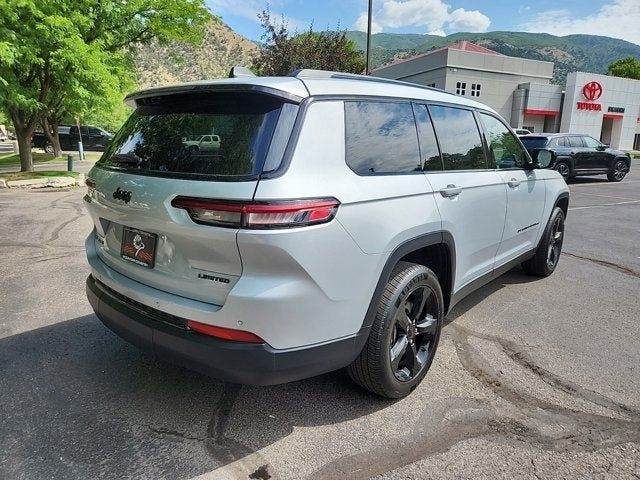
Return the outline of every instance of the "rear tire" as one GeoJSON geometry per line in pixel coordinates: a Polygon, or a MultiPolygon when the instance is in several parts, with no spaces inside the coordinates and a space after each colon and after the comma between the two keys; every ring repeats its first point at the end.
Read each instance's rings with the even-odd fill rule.
{"type": "Polygon", "coordinates": [[[565,218],[563,210],[559,207],[555,207],[549,220],[535,254],[531,259],[525,261],[521,265],[526,274],[545,277],[551,275],[557,266],[561,252],[564,236],[564,224],[565,218]]]}
{"type": "Polygon", "coordinates": [[[49,154],[53,154],[54,153],[54,149],[52,144],[50,143],[46,143],[44,147],[44,149],[45,153],[49,154]]]}
{"type": "Polygon", "coordinates": [[[611,182],[619,182],[623,180],[629,170],[629,165],[628,167],[627,162],[621,159],[616,159],[613,167],[611,171],[607,175],[608,180],[611,182]]]}
{"type": "Polygon", "coordinates": [[[350,376],[357,384],[378,395],[389,398],[401,398],[409,394],[424,378],[433,360],[440,337],[444,313],[442,291],[436,275],[427,267],[413,263],[401,262],[394,269],[379,301],[374,321],[367,341],[360,355],[347,369],[350,376]]]}

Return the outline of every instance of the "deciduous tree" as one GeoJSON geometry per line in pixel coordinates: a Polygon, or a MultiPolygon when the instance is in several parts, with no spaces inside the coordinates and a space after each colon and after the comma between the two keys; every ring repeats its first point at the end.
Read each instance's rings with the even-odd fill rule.
{"type": "MultiPolygon", "coordinates": [[[[197,41],[210,14],[203,0],[137,0],[115,1],[77,0],[11,0],[11,6],[4,0],[0,0],[0,108],[9,115],[16,131],[20,151],[21,171],[33,170],[30,140],[37,125],[45,119],[58,119],[65,115],[76,115],[96,108],[97,98],[110,98],[117,85],[123,85],[121,76],[129,64],[132,46],[155,39],[161,42],[174,39],[190,42],[197,41]]],[[[58,132],[50,125],[51,132],[58,132]]]]}
{"type": "Polygon", "coordinates": [[[629,56],[629,57],[615,61],[608,67],[610,74],[614,76],[640,80],[640,61],[637,57],[629,56]]]}
{"type": "Polygon", "coordinates": [[[285,23],[275,24],[272,20],[269,11],[263,11],[259,16],[264,30],[263,37],[263,43],[259,54],[254,61],[253,68],[262,75],[286,75],[299,68],[306,68],[338,71],[350,73],[363,73],[365,66],[365,60],[363,52],[359,52],[354,42],[348,39],[345,31],[331,31],[315,32],[312,28],[301,34],[290,36],[285,23]]]}

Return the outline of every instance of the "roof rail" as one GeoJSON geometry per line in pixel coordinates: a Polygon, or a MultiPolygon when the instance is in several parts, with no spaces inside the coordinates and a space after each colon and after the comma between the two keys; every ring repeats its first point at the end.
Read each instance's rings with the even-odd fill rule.
{"type": "Polygon", "coordinates": [[[231,68],[231,69],[228,76],[230,78],[239,78],[254,77],[256,76],[251,70],[246,67],[240,66],[235,66],[231,68]]]}
{"type": "Polygon", "coordinates": [[[433,87],[429,87],[414,83],[404,81],[366,75],[331,71],[308,69],[296,69],[289,75],[296,78],[319,79],[326,79],[330,78],[339,79],[348,79],[372,82],[407,86],[446,93],[453,94],[444,90],[433,87]]]}

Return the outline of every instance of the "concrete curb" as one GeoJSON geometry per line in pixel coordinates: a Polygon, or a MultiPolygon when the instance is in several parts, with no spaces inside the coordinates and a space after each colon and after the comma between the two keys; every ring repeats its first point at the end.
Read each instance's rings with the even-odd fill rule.
{"type": "Polygon", "coordinates": [[[69,176],[62,176],[21,180],[6,180],[0,177],[0,188],[44,188],[48,187],[61,188],[79,185],[83,185],[85,178],[84,174],[79,174],[77,179],[69,176]]]}

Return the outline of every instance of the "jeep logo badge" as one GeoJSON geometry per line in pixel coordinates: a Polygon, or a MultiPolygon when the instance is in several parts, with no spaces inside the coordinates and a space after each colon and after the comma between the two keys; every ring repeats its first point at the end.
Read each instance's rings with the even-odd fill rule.
{"type": "Polygon", "coordinates": [[[125,204],[129,203],[131,198],[132,192],[130,191],[121,190],[119,186],[114,193],[113,191],[112,197],[117,200],[123,200],[125,204]]]}

